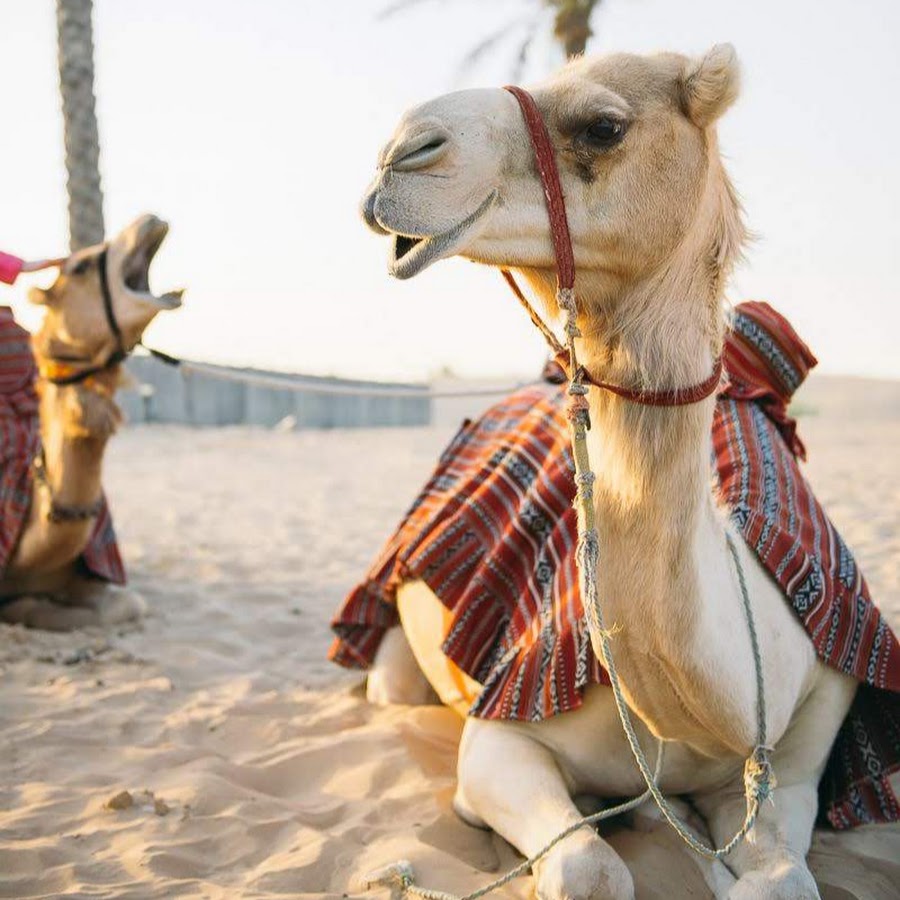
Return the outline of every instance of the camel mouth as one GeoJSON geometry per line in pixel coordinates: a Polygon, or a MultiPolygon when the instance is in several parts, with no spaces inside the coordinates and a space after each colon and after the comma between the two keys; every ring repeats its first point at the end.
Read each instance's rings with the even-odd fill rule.
{"type": "Polygon", "coordinates": [[[146,222],[140,230],[134,246],[125,256],[121,268],[122,281],[126,290],[141,300],[165,310],[181,307],[183,290],[170,291],[159,295],[154,294],[150,285],[150,268],[153,260],[167,236],[169,227],[167,223],[161,220],[153,218],[146,222]]]}
{"type": "Polygon", "coordinates": [[[436,235],[426,237],[405,235],[394,231],[391,253],[389,259],[389,272],[392,276],[402,280],[414,277],[438,260],[455,254],[470,236],[475,226],[492,207],[498,196],[495,189],[485,199],[474,212],[446,231],[436,235]]]}

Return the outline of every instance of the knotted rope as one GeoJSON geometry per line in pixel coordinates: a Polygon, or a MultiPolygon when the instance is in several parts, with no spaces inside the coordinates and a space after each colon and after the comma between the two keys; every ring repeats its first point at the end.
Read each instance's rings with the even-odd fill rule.
{"type": "Polygon", "coordinates": [[[595,651],[605,665],[620,719],[630,748],[650,794],[666,819],[683,840],[695,851],[709,859],[719,859],[729,854],[754,826],[762,802],[770,798],[775,785],[775,777],[769,758],[771,748],[767,747],[767,732],[764,679],[758,637],[743,568],[731,534],[726,530],[726,542],[738,576],[744,612],[749,632],[754,663],[757,695],[757,742],[744,767],[744,784],[747,807],[744,822],[735,834],[720,848],[710,847],[695,837],[680,819],[658,786],[658,777],[651,772],[645,755],[638,741],[623,693],[610,642],[610,633],[605,624],[598,589],[599,542],[595,524],[592,488],[595,477],[591,469],[587,445],[587,433],[590,423],[585,394],[587,389],[580,381],[575,338],[580,337],[574,293],[570,288],[558,291],[559,306],[566,312],[566,330],[572,377],[568,391],[570,395],[569,420],[571,425],[577,489],[575,503],[578,514],[579,539],[576,552],[580,576],[583,602],[595,651]]]}

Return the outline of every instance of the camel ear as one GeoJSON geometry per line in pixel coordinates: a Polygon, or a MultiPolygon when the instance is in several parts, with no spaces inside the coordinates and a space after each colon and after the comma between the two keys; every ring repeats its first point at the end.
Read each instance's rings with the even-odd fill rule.
{"type": "Polygon", "coordinates": [[[699,128],[706,128],[718,119],[732,104],[738,95],[740,77],[738,61],[734,47],[727,43],[714,45],[702,59],[689,63],[682,78],[683,101],[686,114],[699,128]]]}
{"type": "Polygon", "coordinates": [[[41,306],[49,306],[53,305],[54,298],[51,291],[32,286],[28,291],[27,296],[30,303],[41,306]]]}

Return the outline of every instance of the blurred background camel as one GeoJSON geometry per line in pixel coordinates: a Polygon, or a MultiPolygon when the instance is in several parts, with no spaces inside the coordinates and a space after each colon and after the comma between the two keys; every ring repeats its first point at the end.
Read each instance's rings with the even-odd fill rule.
{"type": "MultiPolygon", "coordinates": [[[[140,616],[143,606],[139,595],[110,583],[125,581],[109,522],[101,483],[104,452],[122,417],[114,396],[124,377],[121,363],[159,311],[180,307],[181,291],[155,295],[149,288],[149,267],[169,228],[157,217],[145,214],[109,242],[78,251],[64,262],[55,281],[48,289],[32,288],[28,298],[46,309],[42,325],[33,338],[39,422],[22,423],[33,439],[20,441],[16,448],[4,447],[8,467],[25,467],[16,490],[30,493],[29,503],[21,505],[22,517],[7,513],[4,529],[21,533],[11,535],[12,549],[0,576],[0,616],[4,621],[55,630],[123,622],[140,616]]],[[[28,394],[30,377],[21,389],[28,394]]]]}

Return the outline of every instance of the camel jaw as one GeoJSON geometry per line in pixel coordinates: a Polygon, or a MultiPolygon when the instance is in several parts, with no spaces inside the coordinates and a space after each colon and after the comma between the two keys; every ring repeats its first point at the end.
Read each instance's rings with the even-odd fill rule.
{"type": "Polygon", "coordinates": [[[457,254],[474,235],[475,227],[492,207],[498,196],[495,189],[485,199],[476,210],[451,228],[437,235],[422,237],[405,235],[386,227],[383,222],[378,224],[388,233],[393,235],[388,267],[390,275],[402,280],[414,277],[439,260],[457,254]]]}
{"type": "Polygon", "coordinates": [[[119,274],[123,289],[129,294],[143,302],[156,307],[161,310],[172,310],[181,306],[183,290],[176,290],[157,295],[150,290],[149,271],[153,260],[162,245],[169,230],[167,223],[153,216],[147,216],[139,224],[134,240],[134,244],[124,255],[119,274]]]}

